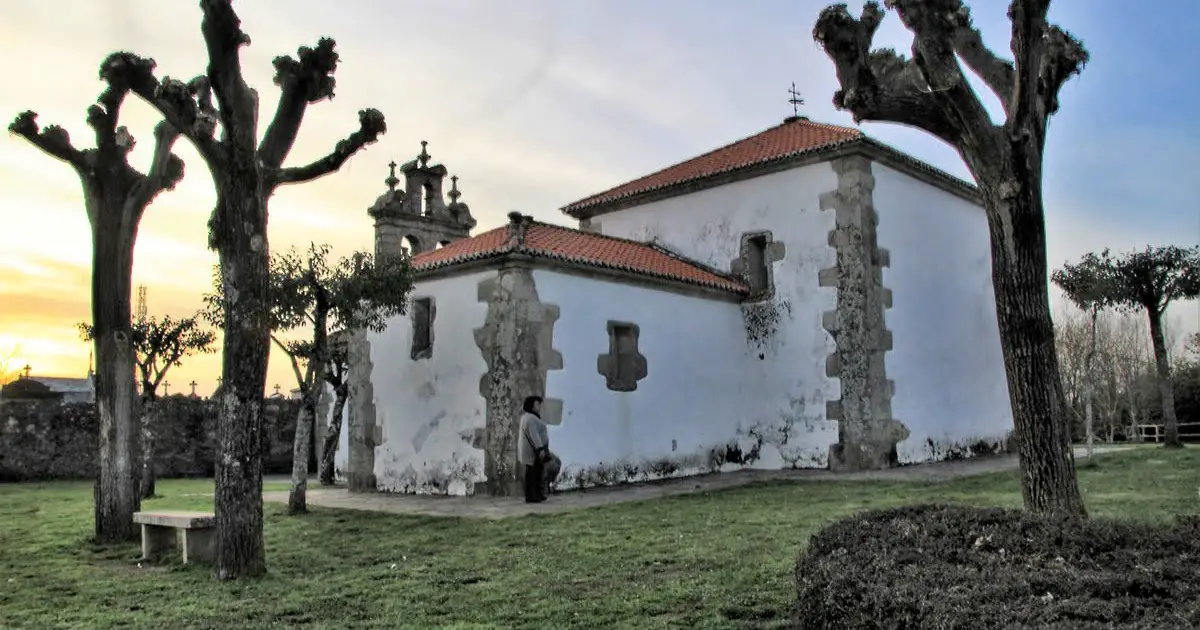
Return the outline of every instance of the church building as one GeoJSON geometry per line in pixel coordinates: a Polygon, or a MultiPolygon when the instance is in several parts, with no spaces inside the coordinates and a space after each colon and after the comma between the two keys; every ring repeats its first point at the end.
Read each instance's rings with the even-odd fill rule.
{"type": "Polygon", "coordinates": [[[447,169],[430,163],[424,144],[417,159],[402,166],[403,190],[393,168],[388,190],[371,209],[378,256],[408,251],[416,278],[407,314],[390,319],[385,331],[349,334],[350,396],[338,465],[353,490],[466,495],[510,495],[519,489],[515,457],[521,401],[529,394],[543,395],[552,449],[563,461],[560,490],[752,468],[876,469],[1002,450],[1013,428],[993,297],[988,224],[976,187],[864,135],[860,130],[792,117],[773,128],[562,207],[578,228],[547,224],[514,211],[505,225],[471,236],[475,223],[453,177],[447,204],[442,189],[447,169]]]}

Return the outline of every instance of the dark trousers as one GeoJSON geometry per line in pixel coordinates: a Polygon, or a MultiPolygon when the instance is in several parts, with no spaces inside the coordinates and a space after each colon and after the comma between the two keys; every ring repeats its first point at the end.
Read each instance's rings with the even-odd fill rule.
{"type": "Polygon", "coordinates": [[[544,463],[539,463],[532,465],[526,465],[524,473],[524,495],[527,500],[534,499],[544,499],[544,463]]]}

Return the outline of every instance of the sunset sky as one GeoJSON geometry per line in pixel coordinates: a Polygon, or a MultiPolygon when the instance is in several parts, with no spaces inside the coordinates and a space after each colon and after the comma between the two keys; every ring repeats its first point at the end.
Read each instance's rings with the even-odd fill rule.
{"type": "MultiPolygon", "coordinates": [[[[542,221],[570,224],[556,209],[569,202],[777,124],[791,111],[786,92],[793,80],[805,97],[804,113],[816,120],[852,126],[851,118],[830,104],[836,84],[832,65],[811,38],[811,28],[824,2],[801,0],[605,0],[601,1],[365,0],[258,0],[234,3],[254,44],[243,50],[244,72],[261,97],[260,131],[274,111],[277,90],[272,84],[272,58],[329,35],[337,39],[341,56],[335,100],[311,106],[289,164],[305,163],[324,154],[356,126],[356,110],[375,106],[387,115],[388,133],[339,172],[315,183],[282,189],[271,202],[270,237],[273,251],[314,241],[331,243],[338,256],[373,246],[367,208],[383,192],[388,160],[408,161],[427,139],[431,156],[461,178],[459,184],[483,231],[502,223],[507,212],[517,209],[542,221]]],[[[1200,239],[1200,85],[1180,72],[1200,61],[1186,2],[1163,1],[1150,8],[1124,0],[1057,0],[1051,18],[1083,39],[1093,58],[1084,73],[1066,85],[1060,113],[1052,120],[1046,167],[1050,265],[1105,247],[1121,250],[1153,244],[1195,245],[1200,239]]],[[[75,172],[7,133],[0,145],[0,356],[16,350],[15,365],[30,364],[37,375],[83,376],[91,348],[78,339],[74,324],[90,317],[90,235],[75,172]]],[[[84,112],[103,88],[96,71],[106,54],[120,48],[157,59],[159,75],[189,78],[202,72],[206,63],[196,0],[45,0],[6,3],[0,33],[10,50],[0,108],[7,121],[26,108],[39,112],[39,123],[66,126],[78,148],[93,145],[84,112]]],[[[210,175],[192,147],[180,140],[176,150],[188,165],[184,182],[150,207],[139,233],[134,282],[147,285],[150,314],[187,315],[199,307],[216,255],[206,249],[206,222],[214,201],[210,175]]],[[[970,178],[955,152],[922,132],[890,125],[864,124],[866,133],[965,178],[970,178]]],[[[1007,2],[976,0],[970,4],[989,44],[1008,55],[1007,2]]],[[[148,106],[130,97],[121,118],[140,141],[131,161],[146,169],[156,118],[148,106]]],[[[192,359],[170,376],[174,393],[195,379],[202,395],[212,390],[219,372],[219,354],[192,359]]],[[[888,16],[876,42],[906,51],[911,41],[895,16],[888,16]]],[[[1194,303],[1170,311],[1173,326],[1194,332],[1200,316],[1194,303]]],[[[287,364],[274,355],[268,384],[295,387],[287,364]]]]}

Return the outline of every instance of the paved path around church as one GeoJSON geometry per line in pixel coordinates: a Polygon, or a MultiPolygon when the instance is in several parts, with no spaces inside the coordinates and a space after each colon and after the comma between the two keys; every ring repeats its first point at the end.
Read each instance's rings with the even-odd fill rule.
{"type": "MultiPolygon", "coordinates": [[[[821,470],[756,470],[714,474],[655,482],[563,492],[540,504],[525,504],[522,498],[456,497],[375,493],[349,493],[345,487],[321,488],[311,480],[307,494],[307,504],[322,507],[401,514],[495,519],[588,508],[617,503],[639,501],[739,487],[763,481],[787,481],[791,482],[876,480],[883,481],[940,482],[977,475],[1017,469],[1017,456],[994,456],[964,460],[907,466],[887,470],[838,473],[821,470]]],[[[287,491],[264,492],[264,501],[287,503],[287,491]]],[[[1123,450],[1131,447],[1115,446],[1096,446],[1096,455],[1123,450]]],[[[1085,448],[1076,448],[1076,459],[1087,457],[1085,448]]],[[[268,481],[287,481],[287,477],[278,477],[268,481]]]]}

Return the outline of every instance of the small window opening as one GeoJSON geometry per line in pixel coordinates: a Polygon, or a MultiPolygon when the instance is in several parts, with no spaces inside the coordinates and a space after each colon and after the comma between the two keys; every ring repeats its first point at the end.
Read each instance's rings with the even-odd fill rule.
{"type": "Polygon", "coordinates": [[[411,352],[413,360],[430,357],[432,353],[432,333],[433,311],[432,298],[418,298],[411,303],[413,331],[412,348],[411,352]]]}
{"type": "Polygon", "coordinates": [[[767,242],[767,235],[757,235],[746,239],[746,275],[751,293],[759,293],[768,290],[769,277],[766,254],[767,242]]]}

